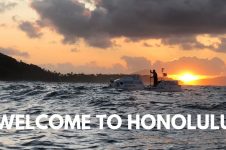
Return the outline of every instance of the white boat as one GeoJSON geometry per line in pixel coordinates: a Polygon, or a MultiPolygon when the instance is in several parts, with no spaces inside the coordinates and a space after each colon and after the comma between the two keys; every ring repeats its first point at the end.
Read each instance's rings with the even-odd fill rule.
{"type": "Polygon", "coordinates": [[[129,77],[124,77],[114,80],[110,82],[110,87],[123,90],[148,90],[160,92],[181,92],[182,90],[181,86],[180,86],[178,81],[176,80],[165,80],[159,81],[158,85],[156,87],[152,86],[145,86],[142,81],[140,77],[138,76],[127,76],[129,77]]]}
{"type": "Polygon", "coordinates": [[[145,88],[145,87],[142,81],[139,76],[127,76],[129,77],[124,77],[114,80],[110,82],[110,87],[118,89],[127,90],[144,90],[145,88]]]}
{"type": "Polygon", "coordinates": [[[182,92],[182,89],[180,84],[179,86],[179,81],[175,80],[164,80],[160,81],[156,87],[150,86],[146,87],[147,90],[155,91],[160,92],[182,92]]]}

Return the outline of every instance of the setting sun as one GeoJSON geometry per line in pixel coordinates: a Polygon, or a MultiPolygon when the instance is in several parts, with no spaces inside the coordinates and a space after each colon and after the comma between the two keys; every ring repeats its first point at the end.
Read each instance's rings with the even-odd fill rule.
{"type": "Polygon", "coordinates": [[[170,77],[174,79],[178,80],[184,83],[185,84],[191,84],[189,85],[194,84],[195,84],[195,81],[202,79],[206,78],[205,77],[200,75],[196,75],[192,73],[181,73],[183,74],[175,75],[171,75],[170,77]]]}
{"type": "Polygon", "coordinates": [[[199,79],[201,79],[197,76],[189,73],[185,73],[187,74],[184,74],[178,77],[178,81],[179,80],[185,83],[190,83],[199,79]]]}

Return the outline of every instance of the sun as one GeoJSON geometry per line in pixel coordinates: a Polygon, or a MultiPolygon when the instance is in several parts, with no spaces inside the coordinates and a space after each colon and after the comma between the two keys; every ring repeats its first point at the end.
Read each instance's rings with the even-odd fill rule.
{"type": "Polygon", "coordinates": [[[190,73],[186,73],[178,76],[178,80],[179,80],[185,83],[191,83],[195,81],[200,79],[200,77],[196,75],[194,75],[190,73]]]}
{"type": "Polygon", "coordinates": [[[206,76],[196,75],[195,74],[188,72],[184,72],[186,73],[182,73],[177,75],[171,75],[170,77],[176,80],[180,80],[179,81],[183,82],[183,84],[190,85],[194,85],[197,83],[195,82],[201,79],[204,79],[205,77],[206,76]]]}

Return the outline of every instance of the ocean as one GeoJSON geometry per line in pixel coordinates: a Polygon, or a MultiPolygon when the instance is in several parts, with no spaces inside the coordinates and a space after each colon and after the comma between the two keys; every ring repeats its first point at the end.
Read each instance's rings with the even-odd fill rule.
{"type": "MultiPolygon", "coordinates": [[[[89,114],[92,116],[99,114],[117,114],[121,116],[124,123],[128,114],[138,114],[142,115],[149,114],[189,114],[193,115],[202,114],[213,114],[218,115],[226,113],[226,87],[189,86],[183,86],[183,92],[177,93],[162,93],[151,91],[122,91],[106,88],[107,84],[65,83],[24,82],[0,82],[0,110],[1,114],[30,114],[32,119],[41,114],[49,114],[47,115],[58,114],[62,115],[89,114]]],[[[155,129],[150,130],[146,130],[142,128],[138,130],[128,130],[127,124],[123,124],[118,130],[113,130],[106,127],[102,130],[98,129],[98,125],[95,121],[90,124],[91,130],[79,130],[73,129],[67,130],[63,129],[57,130],[50,129],[44,130],[17,130],[13,129],[9,130],[4,129],[0,131],[0,145],[1,149],[37,149],[41,148],[46,149],[120,149],[192,149],[226,149],[226,131],[222,129],[218,130],[186,130],[188,129],[177,130],[173,129],[169,130],[164,129],[160,130],[155,129]]],[[[191,121],[195,122],[195,118],[191,121]]]]}

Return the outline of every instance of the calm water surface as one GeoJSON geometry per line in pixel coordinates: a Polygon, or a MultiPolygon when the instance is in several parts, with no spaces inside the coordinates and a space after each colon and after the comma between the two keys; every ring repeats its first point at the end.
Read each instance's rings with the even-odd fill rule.
{"type": "MultiPolygon", "coordinates": [[[[0,82],[0,110],[1,114],[29,114],[34,118],[41,114],[59,114],[63,115],[67,114],[71,115],[80,114],[90,114],[94,116],[97,114],[120,114],[125,122],[128,114],[178,114],[215,114],[217,115],[226,113],[226,87],[183,87],[184,92],[180,93],[162,93],[146,91],[119,91],[112,89],[106,89],[104,84],[80,84],[58,83],[26,82],[0,82]]],[[[35,149],[39,148],[54,149],[54,148],[65,149],[153,149],[226,149],[226,131],[222,130],[195,130],[193,131],[184,129],[182,130],[159,130],[155,129],[148,131],[143,129],[137,130],[128,130],[126,124],[124,123],[119,130],[113,130],[107,129],[103,130],[99,130],[96,121],[91,124],[92,130],[54,130],[50,129],[46,130],[0,130],[0,145],[1,149],[35,149]]]]}

